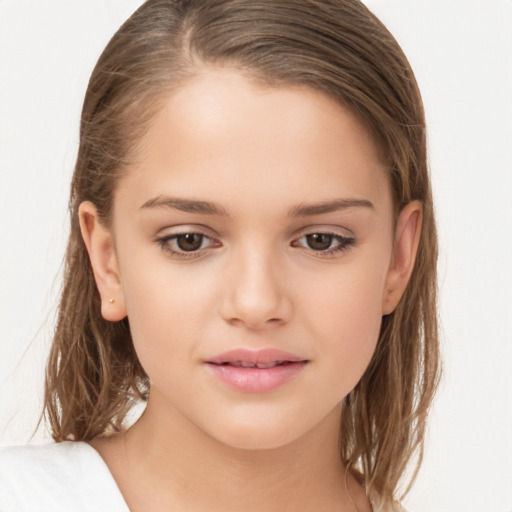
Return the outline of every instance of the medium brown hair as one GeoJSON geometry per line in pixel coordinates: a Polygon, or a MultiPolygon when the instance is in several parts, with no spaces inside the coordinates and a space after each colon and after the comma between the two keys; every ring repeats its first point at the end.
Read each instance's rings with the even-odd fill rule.
{"type": "Polygon", "coordinates": [[[350,0],[148,0],[129,18],[108,43],[91,76],[82,111],[79,152],[72,182],[70,204],[71,226],[59,314],[46,374],[45,409],[54,440],[90,440],[103,433],[124,428],[122,423],[136,398],[146,399],[150,383],[134,352],[127,318],[114,324],[101,318],[100,299],[78,223],[78,206],[85,200],[93,201],[104,224],[110,223],[115,186],[125,171],[162,99],[207,66],[228,66],[267,86],[304,86],[323,92],[353,111],[372,133],[384,156],[394,195],[396,213],[413,199],[422,202],[423,224],[416,265],[405,293],[394,312],[384,317],[375,354],[360,382],[344,401],[340,437],[340,455],[346,464],[360,473],[369,491],[379,493],[386,502],[390,502],[410,460],[421,462],[427,413],[439,378],[439,357],[436,300],[437,239],[427,162],[425,122],[420,94],[411,68],[399,45],[385,27],[360,1],[350,0]]]}

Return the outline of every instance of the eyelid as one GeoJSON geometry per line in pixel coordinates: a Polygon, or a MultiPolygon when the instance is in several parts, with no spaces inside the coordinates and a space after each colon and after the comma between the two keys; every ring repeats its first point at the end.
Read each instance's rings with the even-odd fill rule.
{"type": "Polygon", "coordinates": [[[355,233],[351,230],[345,227],[333,225],[325,224],[318,224],[316,225],[309,225],[301,228],[297,230],[293,236],[296,238],[310,234],[320,233],[325,234],[329,234],[335,236],[339,236],[343,238],[355,238],[355,233]]]}
{"type": "Polygon", "coordinates": [[[165,226],[158,230],[156,236],[165,236],[175,234],[200,233],[213,238],[219,236],[211,227],[201,224],[193,224],[176,223],[175,225],[171,224],[166,224],[165,226]]]}

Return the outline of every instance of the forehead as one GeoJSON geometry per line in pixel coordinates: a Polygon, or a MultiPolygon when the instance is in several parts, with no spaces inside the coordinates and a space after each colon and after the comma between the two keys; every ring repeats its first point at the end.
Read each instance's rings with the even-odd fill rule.
{"type": "Polygon", "coordinates": [[[383,196],[389,195],[389,185],[386,171],[380,162],[377,147],[369,132],[350,111],[326,95],[305,87],[267,87],[254,83],[235,70],[225,69],[209,69],[203,71],[181,88],[165,97],[143,140],[133,166],[121,181],[119,188],[122,195],[131,189],[140,200],[165,193],[200,198],[216,194],[218,201],[234,203],[246,193],[244,200],[271,204],[274,199],[284,202],[286,198],[295,199],[294,203],[306,200],[328,200],[330,195],[364,197],[378,204],[383,196]]]}

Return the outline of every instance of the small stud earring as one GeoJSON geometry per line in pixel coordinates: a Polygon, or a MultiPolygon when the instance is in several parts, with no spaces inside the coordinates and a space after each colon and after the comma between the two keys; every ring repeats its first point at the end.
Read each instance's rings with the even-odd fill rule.
{"type": "Polygon", "coordinates": [[[109,306],[112,307],[114,306],[115,300],[114,298],[111,298],[107,301],[109,302],[109,306]]]}

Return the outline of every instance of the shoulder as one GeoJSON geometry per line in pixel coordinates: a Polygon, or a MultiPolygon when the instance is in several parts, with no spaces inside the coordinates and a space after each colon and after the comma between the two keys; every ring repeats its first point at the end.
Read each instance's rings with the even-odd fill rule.
{"type": "Polygon", "coordinates": [[[97,452],[88,443],[78,442],[64,442],[50,445],[0,448],[0,511],[5,512],[40,512],[48,511],[57,512],[81,512],[106,510],[111,511],[128,512],[128,509],[107,467],[97,452]]]}

